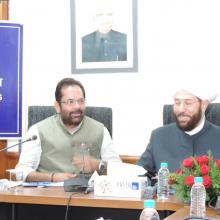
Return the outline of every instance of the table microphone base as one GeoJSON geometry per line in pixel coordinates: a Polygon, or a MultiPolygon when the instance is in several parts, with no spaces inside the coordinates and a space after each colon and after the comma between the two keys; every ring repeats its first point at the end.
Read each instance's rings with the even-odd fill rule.
{"type": "Polygon", "coordinates": [[[85,192],[86,188],[87,190],[88,184],[88,179],[84,178],[86,177],[80,176],[78,177],[77,177],[67,180],[64,181],[64,191],[67,192],[85,192]]]}

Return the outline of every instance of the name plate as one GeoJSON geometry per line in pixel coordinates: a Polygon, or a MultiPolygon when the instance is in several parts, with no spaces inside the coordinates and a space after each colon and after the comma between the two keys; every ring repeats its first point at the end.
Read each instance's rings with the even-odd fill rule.
{"type": "Polygon", "coordinates": [[[95,178],[94,185],[94,195],[97,196],[101,196],[120,197],[141,198],[143,198],[145,190],[147,186],[147,178],[145,177],[134,177],[128,178],[130,177],[116,177],[118,178],[102,175],[104,176],[99,176],[95,178]]]}

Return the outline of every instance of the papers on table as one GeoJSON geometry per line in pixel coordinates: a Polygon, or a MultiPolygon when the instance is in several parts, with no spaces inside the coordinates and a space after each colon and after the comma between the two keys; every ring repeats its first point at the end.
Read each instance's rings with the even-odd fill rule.
{"type": "Polygon", "coordinates": [[[63,186],[64,182],[24,182],[23,181],[22,186],[27,187],[48,187],[59,186],[63,186]]]}
{"type": "Polygon", "coordinates": [[[8,188],[10,188],[22,185],[23,182],[21,181],[8,181],[8,188]]]}
{"type": "Polygon", "coordinates": [[[22,185],[22,181],[10,181],[6,179],[0,179],[0,191],[6,191],[10,188],[11,188],[22,185]]]}
{"type": "Polygon", "coordinates": [[[31,182],[15,181],[10,181],[6,179],[0,179],[0,191],[5,191],[10,188],[18,186],[31,187],[48,187],[59,186],[63,186],[64,184],[64,182],[31,182]]]}

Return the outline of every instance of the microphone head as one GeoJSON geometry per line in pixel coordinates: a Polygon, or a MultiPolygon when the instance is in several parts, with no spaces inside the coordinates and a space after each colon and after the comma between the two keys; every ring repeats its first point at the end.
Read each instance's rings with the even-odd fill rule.
{"type": "Polygon", "coordinates": [[[34,135],[24,141],[25,142],[27,142],[32,141],[37,139],[37,135],[34,135]]]}
{"type": "Polygon", "coordinates": [[[37,139],[37,135],[33,135],[30,139],[31,140],[36,140],[37,139]]]}

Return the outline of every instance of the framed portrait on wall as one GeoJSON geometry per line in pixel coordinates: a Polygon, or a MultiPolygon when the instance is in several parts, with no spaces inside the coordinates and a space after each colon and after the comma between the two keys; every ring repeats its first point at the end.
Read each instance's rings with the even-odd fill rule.
{"type": "Polygon", "coordinates": [[[137,72],[138,67],[137,44],[137,0],[71,0],[71,73],[98,73],[131,72],[137,72]]]}

